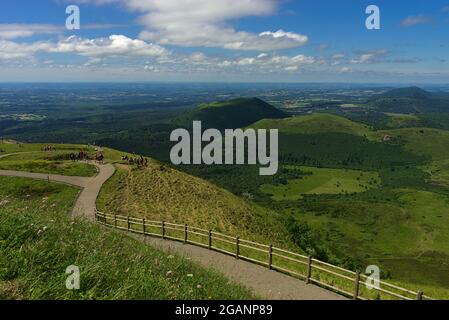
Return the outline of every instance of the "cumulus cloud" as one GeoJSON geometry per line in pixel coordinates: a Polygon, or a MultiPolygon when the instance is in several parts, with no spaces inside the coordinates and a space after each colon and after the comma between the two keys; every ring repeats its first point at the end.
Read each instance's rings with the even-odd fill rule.
{"type": "Polygon", "coordinates": [[[54,43],[50,42],[19,43],[7,40],[0,40],[0,59],[17,59],[31,56],[38,52],[75,54],[88,57],[94,60],[107,57],[150,57],[157,58],[164,57],[170,54],[166,49],[158,45],[153,44],[137,39],[132,39],[122,35],[112,35],[107,38],[101,38],[89,39],[72,36],[54,43]]]}
{"type": "Polygon", "coordinates": [[[74,53],[85,56],[91,57],[114,56],[145,56],[160,57],[168,54],[167,50],[161,46],[145,42],[145,41],[137,39],[132,39],[122,35],[112,35],[107,38],[88,39],[72,36],[62,41],[58,42],[56,46],[50,50],[51,52],[66,53],[74,53]]]}
{"type": "Polygon", "coordinates": [[[215,63],[216,65],[222,68],[228,68],[252,70],[254,72],[265,72],[288,71],[296,71],[305,66],[314,64],[318,61],[314,57],[303,55],[290,56],[276,55],[271,56],[266,54],[260,54],[260,55],[253,57],[238,58],[234,60],[229,59],[215,63]]]}
{"type": "Polygon", "coordinates": [[[401,25],[405,27],[409,27],[417,25],[428,24],[432,22],[432,18],[427,16],[422,15],[419,15],[415,16],[410,16],[401,21],[401,25]]]}
{"type": "MultiPolygon", "coordinates": [[[[275,14],[279,5],[279,0],[178,0],[120,0],[128,9],[141,13],[139,20],[144,28],[140,35],[141,39],[158,43],[162,45],[172,45],[194,47],[216,47],[237,50],[272,51],[298,47],[304,45],[308,40],[307,36],[292,32],[267,30],[259,33],[236,30],[228,23],[235,19],[251,16],[262,16],[275,14]]],[[[118,2],[111,0],[82,0],[77,2],[100,4],[118,2]]]]}

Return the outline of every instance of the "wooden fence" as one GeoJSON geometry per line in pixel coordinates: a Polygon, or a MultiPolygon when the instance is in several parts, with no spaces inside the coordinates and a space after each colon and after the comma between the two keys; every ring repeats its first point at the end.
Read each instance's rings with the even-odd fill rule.
{"type": "Polygon", "coordinates": [[[415,292],[387,282],[380,281],[378,286],[370,287],[366,284],[369,276],[346,269],[303,255],[269,245],[262,244],[204,229],[161,221],[155,221],[127,216],[112,215],[96,212],[96,220],[101,224],[118,229],[144,235],[177,241],[198,246],[233,256],[237,259],[245,260],[295,277],[303,280],[308,284],[315,284],[324,288],[351,298],[355,300],[373,300],[377,299],[400,300],[433,300],[421,292],[415,292]]]}

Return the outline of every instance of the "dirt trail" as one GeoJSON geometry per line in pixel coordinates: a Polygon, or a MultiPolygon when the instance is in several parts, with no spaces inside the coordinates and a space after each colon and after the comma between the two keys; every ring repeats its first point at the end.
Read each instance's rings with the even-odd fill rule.
{"type": "Polygon", "coordinates": [[[138,238],[154,247],[164,250],[166,252],[182,256],[207,268],[212,268],[237,283],[241,283],[246,287],[253,290],[254,293],[264,299],[275,300],[346,300],[345,298],[337,294],[311,284],[307,285],[305,282],[295,278],[243,260],[238,260],[233,257],[203,248],[191,245],[187,245],[177,242],[155,238],[135,235],[138,238]]]}
{"type": "MultiPolygon", "coordinates": [[[[114,174],[115,170],[114,166],[110,164],[101,165],[90,162],[90,163],[95,165],[98,169],[98,174],[94,177],[79,177],[50,174],[32,173],[28,172],[5,170],[0,170],[0,176],[20,177],[43,180],[62,183],[75,186],[81,188],[81,191],[77,199],[73,208],[72,213],[74,216],[87,218],[91,220],[95,220],[96,206],[96,200],[103,184],[114,174]]],[[[7,154],[1,157],[9,156],[7,154]]]]}

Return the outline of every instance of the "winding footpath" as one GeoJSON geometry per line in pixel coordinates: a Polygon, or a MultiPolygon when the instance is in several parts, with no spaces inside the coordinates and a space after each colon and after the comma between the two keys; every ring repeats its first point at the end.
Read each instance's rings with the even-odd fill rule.
{"type": "MultiPolygon", "coordinates": [[[[312,284],[306,285],[303,281],[246,261],[236,259],[226,255],[203,248],[162,239],[132,235],[140,240],[152,246],[171,254],[176,254],[194,262],[206,268],[212,268],[232,280],[252,290],[257,295],[264,299],[301,300],[342,300],[346,298],[312,284]]],[[[115,172],[114,166],[110,164],[101,165],[95,164],[99,173],[94,177],[89,178],[24,172],[16,171],[0,170],[0,176],[17,177],[36,179],[67,184],[82,188],[71,213],[75,216],[95,220],[96,208],[96,200],[103,185],[115,172]]],[[[12,154],[0,156],[3,158],[12,154]]]]}
{"type": "MultiPolygon", "coordinates": [[[[95,220],[96,208],[96,200],[103,185],[114,173],[115,169],[113,165],[109,164],[100,165],[92,162],[88,162],[97,166],[98,174],[94,177],[87,177],[67,176],[51,174],[33,173],[20,171],[0,170],[0,176],[18,177],[42,180],[46,180],[50,182],[56,182],[79,187],[81,190],[72,209],[72,215],[76,217],[83,217],[91,220],[95,220]]],[[[15,154],[8,154],[0,156],[1,159],[15,154]]]]}

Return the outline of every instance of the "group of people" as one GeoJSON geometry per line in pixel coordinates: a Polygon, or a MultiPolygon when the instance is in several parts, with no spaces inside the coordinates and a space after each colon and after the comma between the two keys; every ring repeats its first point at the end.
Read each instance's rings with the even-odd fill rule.
{"type": "Polygon", "coordinates": [[[148,159],[141,156],[137,157],[130,157],[126,155],[122,157],[122,161],[127,161],[129,165],[137,165],[139,168],[148,167],[148,159]]]}
{"type": "Polygon", "coordinates": [[[56,151],[56,147],[49,145],[43,147],[42,146],[41,151],[45,152],[56,151]]]}
{"type": "Polygon", "coordinates": [[[70,160],[74,162],[77,161],[86,161],[93,160],[100,164],[103,164],[104,158],[104,157],[103,153],[99,152],[96,153],[94,158],[91,158],[88,152],[82,150],[77,153],[79,154],[73,153],[71,153],[70,156],[70,160]]]}

